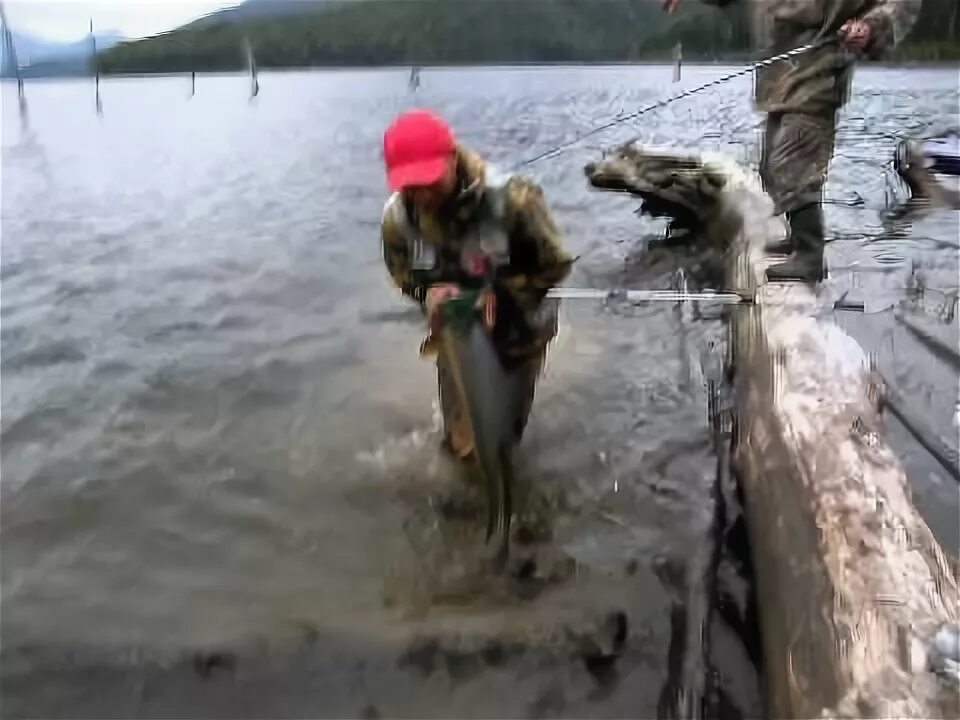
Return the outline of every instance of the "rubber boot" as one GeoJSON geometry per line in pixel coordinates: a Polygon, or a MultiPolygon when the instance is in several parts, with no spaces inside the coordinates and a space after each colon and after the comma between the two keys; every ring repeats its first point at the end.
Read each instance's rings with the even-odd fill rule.
{"type": "Polygon", "coordinates": [[[823,255],[825,242],[822,209],[819,204],[812,204],[786,214],[790,228],[790,240],[793,252],[784,262],[772,265],[766,270],[767,279],[771,281],[799,281],[815,284],[825,279],[826,275],[823,264],[823,255]]]}
{"type": "Polygon", "coordinates": [[[765,250],[767,253],[781,255],[789,255],[792,251],[792,244],[789,237],[782,240],[769,243],[765,246],[765,250]]]}

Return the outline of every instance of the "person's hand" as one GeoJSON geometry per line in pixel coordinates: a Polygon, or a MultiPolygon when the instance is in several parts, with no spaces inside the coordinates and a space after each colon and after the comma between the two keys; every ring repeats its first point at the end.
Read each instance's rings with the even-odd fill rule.
{"type": "Polygon", "coordinates": [[[662,0],[662,7],[668,14],[672,14],[680,4],[681,0],[662,0]]]}
{"type": "Polygon", "coordinates": [[[859,50],[865,50],[868,46],[871,40],[871,29],[869,24],[861,20],[851,20],[844,23],[840,30],[840,34],[843,41],[848,47],[859,50]]]}
{"type": "Polygon", "coordinates": [[[446,301],[458,297],[460,293],[460,286],[450,283],[440,283],[432,286],[428,288],[425,299],[425,305],[429,324],[432,332],[440,331],[442,323],[442,315],[439,311],[440,307],[446,301]]]}

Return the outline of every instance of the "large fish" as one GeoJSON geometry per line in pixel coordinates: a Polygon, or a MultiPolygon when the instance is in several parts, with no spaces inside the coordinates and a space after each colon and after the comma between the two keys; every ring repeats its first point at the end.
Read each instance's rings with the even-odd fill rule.
{"type": "Polygon", "coordinates": [[[482,473],[488,501],[487,543],[495,534],[499,534],[499,545],[496,560],[502,566],[509,553],[509,536],[512,512],[512,496],[513,476],[512,453],[516,443],[515,421],[521,411],[524,387],[522,376],[518,371],[509,372],[505,369],[477,309],[478,291],[468,291],[444,304],[440,352],[445,353],[469,420],[479,468],[482,473]]]}

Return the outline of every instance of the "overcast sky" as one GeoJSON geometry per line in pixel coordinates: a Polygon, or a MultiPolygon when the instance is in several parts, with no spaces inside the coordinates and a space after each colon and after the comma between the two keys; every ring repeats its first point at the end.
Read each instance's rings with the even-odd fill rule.
{"type": "Polygon", "coordinates": [[[171,29],[216,10],[239,4],[240,0],[7,0],[3,3],[11,29],[55,40],[76,40],[86,35],[92,17],[95,31],[115,30],[128,37],[143,37],[171,29]]]}

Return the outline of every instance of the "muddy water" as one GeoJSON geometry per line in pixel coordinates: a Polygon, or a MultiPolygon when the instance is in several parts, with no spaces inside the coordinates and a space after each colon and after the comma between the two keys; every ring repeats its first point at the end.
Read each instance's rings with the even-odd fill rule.
{"type": "MultiPolygon", "coordinates": [[[[720,483],[708,430],[700,357],[707,342],[723,333],[718,319],[668,307],[627,308],[569,301],[518,461],[525,491],[517,554],[506,577],[493,578],[480,551],[483,509],[479,494],[439,454],[434,369],[417,355],[422,322],[388,284],[376,230],[385,191],[379,157],[380,132],[396,111],[417,103],[443,110],[468,144],[502,162],[533,155],[602,119],[670,93],[670,67],[423,71],[420,93],[408,94],[405,71],[261,74],[261,94],[251,103],[242,77],[199,78],[191,100],[188,78],[116,79],[101,83],[104,114],[98,119],[89,83],[52,81],[29,84],[29,129],[22,131],[9,86],[4,90],[2,286],[2,609],[4,714],[77,717],[350,716],[501,717],[665,717],[700,713],[737,717],[760,713],[746,547],[730,482],[720,483]]],[[[867,264],[877,259],[886,186],[882,171],[905,124],[942,121],[956,107],[954,70],[861,72],[829,186],[828,217],[844,251],[867,264]]],[[[533,167],[574,253],[584,253],[569,285],[667,287],[674,267],[646,264],[642,248],[662,224],[632,217],[633,202],[588,190],[581,169],[597,152],[589,145],[533,167]]],[[[759,142],[748,79],[610,134],[609,141],[636,132],[649,142],[723,149],[745,162],[756,160],[759,142]]],[[[924,254],[934,285],[957,284],[956,217],[947,213],[929,219],[930,234],[948,243],[924,254]]],[[[911,479],[941,514],[930,520],[947,543],[956,488],[930,479],[935,469],[923,452],[912,452],[911,479]]],[[[727,68],[689,68],[683,83],[698,84],[727,68]]],[[[887,241],[903,259],[916,255],[910,236],[887,241]]],[[[907,368],[923,350],[897,348],[907,368]]]]}

